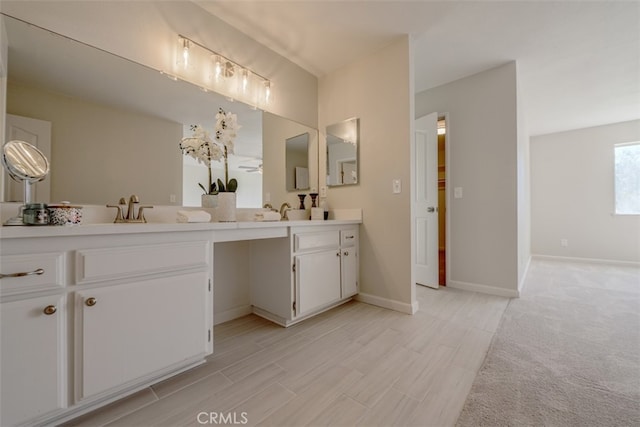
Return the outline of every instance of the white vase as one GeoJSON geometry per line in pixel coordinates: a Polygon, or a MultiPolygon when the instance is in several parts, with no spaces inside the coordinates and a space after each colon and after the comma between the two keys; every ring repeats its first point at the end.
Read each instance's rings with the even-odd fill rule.
{"type": "Polygon", "coordinates": [[[201,206],[205,208],[214,208],[218,206],[218,195],[203,194],[201,197],[201,206]]]}
{"type": "Polygon", "coordinates": [[[218,204],[216,214],[218,222],[236,222],[236,192],[222,192],[218,194],[218,204]]]}

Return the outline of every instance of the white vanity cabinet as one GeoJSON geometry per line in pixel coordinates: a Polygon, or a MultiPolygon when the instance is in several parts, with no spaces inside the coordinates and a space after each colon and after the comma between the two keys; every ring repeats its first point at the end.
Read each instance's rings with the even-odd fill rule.
{"type": "Polygon", "coordinates": [[[67,314],[66,297],[62,291],[64,254],[60,253],[34,254],[0,256],[0,271],[4,276],[0,282],[0,346],[2,352],[0,359],[0,425],[5,426],[17,425],[38,417],[46,417],[60,411],[67,406],[66,323],[67,314]]]}
{"type": "Polygon", "coordinates": [[[67,403],[66,395],[65,322],[66,311],[63,295],[52,295],[0,303],[0,327],[2,355],[1,362],[1,385],[0,396],[2,401],[0,425],[6,426],[16,425],[33,418],[51,414],[65,407],[67,403]]]}
{"type": "Polygon", "coordinates": [[[254,313],[273,321],[283,326],[288,326],[346,301],[358,292],[358,225],[310,225],[298,227],[291,227],[289,236],[285,238],[251,242],[251,301],[254,313]]]}
{"type": "Polygon", "coordinates": [[[53,424],[102,405],[203,362],[213,350],[213,245],[210,236],[197,233],[160,233],[20,239],[2,239],[2,275],[43,270],[43,274],[34,274],[18,277],[1,277],[0,321],[2,351],[0,376],[1,382],[1,426],[53,424]],[[32,254],[33,247],[43,248],[43,254],[32,254]]]}
{"type": "Polygon", "coordinates": [[[357,227],[340,230],[341,268],[341,298],[347,298],[358,294],[359,271],[359,264],[358,260],[359,250],[359,236],[357,227]]]}
{"type": "Polygon", "coordinates": [[[210,352],[212,336],[209,303],[212,299],[208,267],[210,258],[209,243],[205,241],[196,241],[147,246],[81,250],[77,252],[78,291],[74,293],[75,317],[75,339],[76,371],[75,394],[77,401],[105,393],[145,379],[189,361],[197,361],[210,352]]]}
{"type": "Polygon", "coordinates": [[[340,273],[340,263],[339,230],[316,232],[301,232],[293,234],[294,244],[293,266],[294,278],[294,293],[295,297],[294,316],[305,316],[341,299],[340,273]]]}

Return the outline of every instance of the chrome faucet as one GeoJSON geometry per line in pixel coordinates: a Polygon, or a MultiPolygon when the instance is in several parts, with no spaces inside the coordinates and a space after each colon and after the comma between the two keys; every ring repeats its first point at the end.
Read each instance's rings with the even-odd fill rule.
{"type": "Polygon", "coordinates": [[[153,206],[138,206],[138,214],[136,218],[135,213],[135,204],[139,204],[139,197],[136,195],[131,195],[129,199],[126,215],[124,207],[127,206],[127,203],[124,197],[119,199],[119,205],[107,205],[107,207],[116,208],[117,210],[116,217],[113,223],[145,223],[147,222],[143,212],[144,209],[153,208],[153,206]]]}
{"type": "Polygon", "coordinates": [[[288,219],[287,215],[287,211],[291,209],[291,207],[289,203],[287,202],[285,202],[281,205],[280,210],[280,214],[282,219],[288,219]]]}

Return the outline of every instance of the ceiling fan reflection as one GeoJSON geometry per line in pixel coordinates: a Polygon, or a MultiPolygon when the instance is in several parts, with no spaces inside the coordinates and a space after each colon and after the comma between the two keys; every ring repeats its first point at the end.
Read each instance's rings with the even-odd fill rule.
{"type": "Polygon", "coordinates": [[[260,164],[257,166],[249,166],[241,165],[237,167],[240,169],[244,169],[249,173],[257,172],[261,174],[262,174],[263,170],[263,166],[264,165],[260,164]]]}

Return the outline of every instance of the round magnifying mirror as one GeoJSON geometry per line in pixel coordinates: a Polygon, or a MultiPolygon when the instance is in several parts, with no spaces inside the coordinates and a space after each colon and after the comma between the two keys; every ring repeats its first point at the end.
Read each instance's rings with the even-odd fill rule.
{"type": "Polygon", "coordinates": [[[35,146],[24,141],[14,140],[4,144],[2,154],[2,163],[12,178],[18,181],[25,181],[32,183],[43,180],[49,172],[49,162],[45,155],[35,146]]]}

